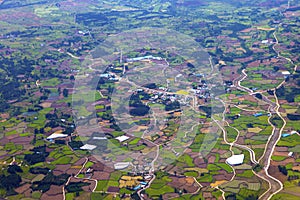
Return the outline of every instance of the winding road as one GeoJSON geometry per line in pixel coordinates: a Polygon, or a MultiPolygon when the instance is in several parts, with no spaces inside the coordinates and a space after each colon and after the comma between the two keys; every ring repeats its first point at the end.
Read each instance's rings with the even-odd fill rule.
{"type": "MultiPolygon", "coordinates": [[[[268,170],[270,166],[271,157],[274,152],[276,145],[279,141],[282,133],[286,125],[286,121],[280,112],[280,104],[277,96],[275,90],[285,84],[285,79],[277,87],[272,89],[274,92],[273,97],[274,95],[275,103],[262,94],[262,98],[261,101],[269,105],[269,109],[268,110],[271,114],[268,119],[268,123],[272,126],[272,132],[266,144],[264,153],[260,158],[256,158],[255,152],[249,147],[245,145],[237,144],[238,137],[240,136],[240,131],[228,123],[225,118],[225,110],[222,115],[222,120],[211,119],[219,126],[223,133],[223,138],[225,143],[230,146],[230,150],[232,155],[234,155],[232,148],[235,147],[243,149],[248,151],[250,155],[250,159],[253,164],[262,166],[263,168],[260,172],[256,173],[254,172],[257,176],[264,180],[269,184],[269,188],[258,198],[262,200],[267,200],[271,199],[274,195],[278,193],[283,189],[283,185],[280,181],[269,174],[268,170]],[[227,137],[227,133],[224,128],[225,124],[233,129],[238,132],[237,136],[233,142],[229,142],[227,137]],[[280,127],[275,126],[270,120],[273,115],[279,116],[283,122],[283,125],[280,127]]],[[[250,95],[255,95],[255,92],[249,88],[241,85],[241,82],[245,80],[248,76],[245,69],[243,69],[240,77],[233,81],[233,85],[239,90],[247,93],[250,95]]],[[[280,52],[276,48],[279,44],[276,30],[272,33],[276,41],[272,48],[277,53],[277,57],[281,58],[286,60],[294,66],[294,70],[293,75],[296,71],[297,67],[292,60],[281,55],[280,52]]],[[[159,147],[160,146],[156,145],[157,149],[157,155],[151,164],[150,174],[152,175],[152,178],[146,187],[138,192],[138,194],[142,199],[141,192],[150,186],[155,179],[154,170],[154,164],[157,159],[159,155],[159,147]]],[[[123,81],[125,81],[136,87],[141,87],[126,79],[123,81]]],[[[218,99],[224,106],[226,109],[226,103],[222,99],[218,99]]],[[[86,161],[82,168],[75,177],[75,179],[84,167],[88,160],[86,157],[86,161]]],[[[225,192],[219,188],[216,188],[221,191],[224,199],[225,199],[225,192]]],[[[73,58],[80,59],[70,53],[66,53],[73,58]]],[[[235,105],[238,109],[249,111],[254,111],[241,108],[235,105]]],[[[231,181],[235,178],[236,173],[233,167],[234,174],[231,181]]],[[[65,188],[63,188],[63,194],[65,200],[65,188]]],[[[166,94],[175,94],[170,92],[166,92],[166,94]]],[[[201,187],[201,184],[197,182],[199,185],[199,191],[201,187]]],[[[66,185],[70,182],[70,178],[66,184],[66,185]]],[[[145,88],[149,91],[152,89],[145,88]]],[[[97,180],[93,180],[96,181],[96,187],[97,185],[97,180]]]]}
{"type": "MultiPolygon", "coordinates": [[[[269,188],[258,198],[264,200],[269,200],[275,194],[282,190],[283,187],[281,182],[269,174],[268,171],[270,164],[271,157],[277,144],[280,139],[281,134],[284,128],[284,125],[280,128],[275,127],[270,121],[271,115],[268,120],[269,124],[273,127],[272,133],[268,139],[263,156],[257,161],[256,162],[256,157],[255,153],[252,149],[248,147],[243,145],[235,144],[236,147],[239,147],[247,150],[250,154],[251,160],[254,164],[258,164],[262,166],[264,168],[260,172],[256,173],[253,171],[258,177],[268,182],[269,188]]],[[[281,115],[279,111],[280,105],[277,98],[276,94],[274,91],[274,96],[276,100],[276,103],[273,102],[269,100],[266,96],[262,95],[264,97],[260,100],[262,101],[268,104],[269,104],[269,111],[273,114],[277,114],[278,116],[282,116],[281,115]]],[[[249,95],[254,95],[252,90],[243,86],[241,86],[241,81],[245,79],[247,75],[244,69],[242,72],[242,77],[240,78],[235,82],[236,84],[237,89],[244,91],[247,91],[249,95]]],[[[282,118],[284,122],[286,121],[282,118]]]]}
{"type": "MultiPolygon", "coordinates": [[[[273,95],[275,99],[275,102],[269,100],[266,96],[262,94],[262,98],[261,100],[269,105],[269,111],[272,115],[276,115],[280,117],[284,124],[280,127],[275,126],[270,120],[271,116],[268,119],[268,123],[273,127],[272,133],[268,139],[265,149],[264,153],[257,163],[255,159],[255,154],[253,150],[247,147],[247,149],[252,157],[254,157],[253,161],[251,157],[252,162],[255,161],[256,164],[263,166],[263,170],[255,174],[262,179],[268,182],[269,186],[268,190],[263,193],[258,199],[267,200],[271,199],[274,195],[278,193],[283,189],[283,185],[280,181],[269,174],[268,170],[270,166],[271,157],[275,149],[276,145],[279,141],[282,133],[286,125],[286,121],[282,115],[279,110],[281,106],[276,93],[275,90],[279,88],[286,83],[284,79],[277,87],[273,89],[273,95]]],[[[252,90],[241,85],[241,81],[246,80],[247,76],[245,68],[242,72],[242,76],[237,79],[234,84],[237,88],[242,91],[248,92],[248,94],[252,95],[254,94],[252,90]]],[[[297,71],[297,67],[291,59],[283,56],[280,53],[275,47],[279,45],[279,41],[275,30],[273,34],[276,41],[272,48],[277,54],[278,58],[282,58],[286,60],[294,66],[293,74],[297,71]]],[[[243,146],[237,145],[238,148],[243,146]]]]}

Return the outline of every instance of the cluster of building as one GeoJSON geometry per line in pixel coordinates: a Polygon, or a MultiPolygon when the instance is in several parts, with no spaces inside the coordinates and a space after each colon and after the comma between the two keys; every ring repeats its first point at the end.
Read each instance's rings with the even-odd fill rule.
{"type": "Polygon", "coordinates": [[[131,189],[135,191],[137,191],[146,187],[151,179],[152,179],[152,176],[150,175],[145,175],[143,176],[122,176],[120,180],[119,179],[120,187],[121,188],[127,188],[131,189]]]}
{"type": "Polygon", "coordinates": [[[132,58],[128,58],[127,57],[126,62],[137,62],[147,60],[164,60],[160,57],[155,57],[151,55],[147,56],[132,58]]]}
{"type": "Polygon", "coordinates": [[[292,131],[289,133],[283,133],[282,136],[283,138],[288,137],[295,134],[300,134],[296,131],[292,131]]]}
{"type": "Polygon", "coordinates": [[[119,81],[118,77],[117,79],[116,76],[114,74],[108,73],[103,73],[105,74],[100,74],[100,78],[104,78],[111,81],[119,81]]]}

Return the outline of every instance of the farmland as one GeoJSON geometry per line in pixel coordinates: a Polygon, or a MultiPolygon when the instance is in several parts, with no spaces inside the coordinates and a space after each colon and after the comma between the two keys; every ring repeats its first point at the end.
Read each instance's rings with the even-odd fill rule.
{"type": "Polygon", "coordinates": [[[213,1],[123,0],[92,1],[66,0],[45,1],[39,0],[26,0],[22,1],[2,0],[0,4],[0,165],[0,198],[15,199],[173,199],[299,199],[300,163],[300,113],[299,26],[299,2],[278,0],[213,1]],[[243,156],[241,160],[234,156],[243,156]]]}

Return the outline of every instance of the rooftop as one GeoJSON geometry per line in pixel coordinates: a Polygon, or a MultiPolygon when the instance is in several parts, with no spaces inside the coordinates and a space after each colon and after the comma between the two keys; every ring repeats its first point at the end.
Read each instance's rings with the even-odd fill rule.
{"type": "Polygon", "coordinates": [[[119,142],[123,142],[129,139],[129,137],[125,135],[121,136],[120,136],[116,138],[119,142]]]}
{"type": "Polygon", "coordinates": [[[47,136],[47,140],[50,140],[60,138],[64,138],[68,136],[67,134],[55,133],[51,134],[48,138],[47,136]]]}
{"type": "Polygon", "coordinates": [[[244,154],[239,154],[241,155],[234,155],[230,157],[226,160],[227,163],[233,166],[236,165],[238,165],[243,164],[244,158],[244,154]]]}
{"type": "Polygon", "coordinates": [[[122,162],[114,164],[114,168],[117,170],[121,170],[126,168],[131,164],[128,162],[122,162]]]}
{"type": "Polygon", "coordinates": [[[281,73],[284,75],[289,75],[292,74],[288,71],[282,71],[281,73]]]}
{"type": "Polygon", "coordinates": [[[93,150],[98,146],[87,144],[83,145],[85,146],[80,147],[80,149],[85,150],[93,150]]]}

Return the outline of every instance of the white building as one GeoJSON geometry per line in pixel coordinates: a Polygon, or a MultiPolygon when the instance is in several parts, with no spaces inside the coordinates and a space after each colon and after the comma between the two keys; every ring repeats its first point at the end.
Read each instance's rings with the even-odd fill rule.
{"type": "Polygon", "coordinates": [[[47,140],[51,140],[59,138],[64,138],[69,136],[66,134],[56,133],[51,134],[48,138],[47,136],[47,140]]]}
{"type": "Polygon", "coordinates": [[[292,74],[288,71],[282,71],[281,73],[284,75],[289,75],[292,74]]]}
{"type": "Polygon", "coordinates": [[[240,165],[243,164],[244,158],[244,154],[239,154],[241,155],[234,155],[230,157],[227,159],[226,158],[226,163],[227,163],[232,166],[240,165]]]}
{"type": "Polygon", "coordinates": [[[123,142],[129,139],[129,137],[125,135],[121,135],[123,136],[120,136],[116,138],[119,142],[123,142]]]}
{"type": "Polygon", "coordinates": [[[295,134],[299,134],[298,133],[297,131],[291,131],[291,135],[295,134]]]}
{"type": "Polygon", "coordinates": [[[294,153],[293,152],[289,152],[288,156],[291,157],[292,157],[294,153]]]}
{"type": "Polygon", "coordinates": [[[121,170],[126,168],[131,164],[128,162],[121,162],[114,164],[114,168],[117,170],[121,170]]]}
{"type": "Polygon", "coordinates": [[[85,146],[80,147],[81,150],[93,150],[98,146],[87,144],[83,145],[85,146]]]}
{"type": "Polygon", "coordinates": [[[93,137],[93,140],[106,140],[108,138],[104,137],[93,137]]]}

